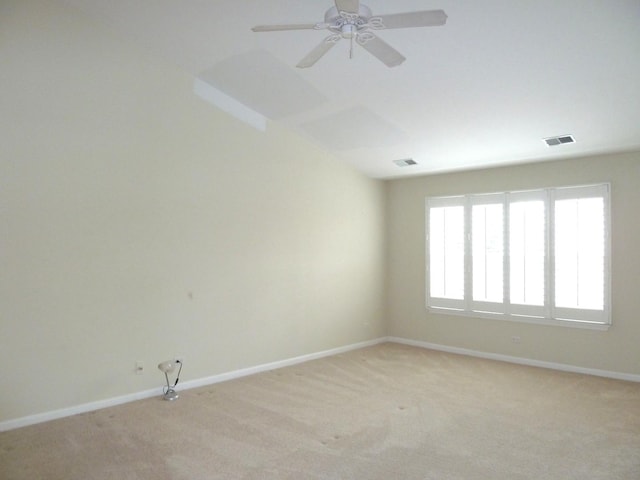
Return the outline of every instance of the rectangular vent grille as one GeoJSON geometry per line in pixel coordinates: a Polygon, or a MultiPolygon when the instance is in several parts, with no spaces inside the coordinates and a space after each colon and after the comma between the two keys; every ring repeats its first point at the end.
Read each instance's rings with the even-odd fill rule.
{"type": "Polygon", "coordinates": [[[552,137],[543,139],[547,145],[548,146],[554,146],[571,143],[574,143],[575,141],[572,135],[562,135],[564,136],[552,137]]]}
{"type": "Polygon", "coordinates": [[[405,167],[410,166],[417,165],[417,162],[412,159],[403,159],[401,160],[394,160],[393,163],[400,167],[405,167]]]}

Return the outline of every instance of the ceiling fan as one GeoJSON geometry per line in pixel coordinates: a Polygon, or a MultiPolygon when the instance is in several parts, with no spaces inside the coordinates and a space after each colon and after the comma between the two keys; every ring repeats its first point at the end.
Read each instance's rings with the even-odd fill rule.
{"type": "Polygon", "coordinates": [[[335,6],[330,8],[325,14],[324,22],[306,24],[260,25],[251,28],[255,32],[267,32],[291,30],[328,30],[332,33],[327,37],[296,65],[300,68],[307,68],[312,66],[339,41],[344,38],[350,40],[350,55],[352,59],[354,41],[389,67],[400,65],[406,58],[387,43],[374,34],[373,31],[388,29],[439,26],[446,23],[447,16],[443,10],[418,11],[377,16],[373,16],[370,8],[356,0],[335,0],[335,6]]]}

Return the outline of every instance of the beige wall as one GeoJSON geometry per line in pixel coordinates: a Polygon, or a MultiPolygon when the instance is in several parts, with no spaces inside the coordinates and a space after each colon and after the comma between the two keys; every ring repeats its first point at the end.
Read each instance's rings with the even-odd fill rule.
{"type": "Polygon", "coordinates": [[[384,335],[384,257],[385,253],[384,184],[364,177],[300,139],[270,124],[266,133],[256,131],[200,100],[192,92],[192,78],[78,13],[48,1],[11,0],[0,5],[0,361],[5,392],[0,396],[0,422],[160,387],[163,379],[155,364],[177,354],[185,357],[184,381],[377,338],[384,335]],[[135,360],[145,361],[146,374],[134,375],[135,360]]]}
{"type": "Polygon", "coordinates": [[[447,346],[623,373],[640,373],[640,253],[640,153],[631,153],[439,175],[388,182],[389,255],[388,328],[390,335],[447,346]],[[429,313],[425,307],[425,197],[480,192],[494,192],[552,186],[585,184],[595,182],[612,182],[612,326],[607,332],[452,316],[429,313]],[[521,344],[516,344],[511,341],[512,336],[521,336],[521,344]]]}

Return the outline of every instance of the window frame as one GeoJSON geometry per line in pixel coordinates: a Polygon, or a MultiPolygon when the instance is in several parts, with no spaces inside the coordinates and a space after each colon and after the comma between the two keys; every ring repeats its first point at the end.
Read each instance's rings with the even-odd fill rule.
{"type": "Polygon", "coordinates": [[[468,317],[497,319],[545,325],[553,325],[601,330],[607,330],[612,324],[611,306],[611,183],[593,184],[554,187],[526,190],[444,196],[429,196],[425,198],[425,301],[427,310],[434,313],[468,317]],[[555,289],[554,228],[556,199],[595,198],[603,198],[604,234],[603,271],[603,310],[597,310],[562,308],[555,306],[555,289]],[[514,199],[525,199],[544,200],[544,210],[544,305],[527,306],[510,302],[510,260],[509,248],[510,226],[509,211],[514,199]],[[464,269],[464,292],[462,301],[430,296],[430,208],[441,206],[454,206],[463,205],[464,269]],[[499,303],[474,301],[472,282],[472,206],[482,204],[483,199],[491,200],[502,197],[503,225],[503,301],[499,303]]]}

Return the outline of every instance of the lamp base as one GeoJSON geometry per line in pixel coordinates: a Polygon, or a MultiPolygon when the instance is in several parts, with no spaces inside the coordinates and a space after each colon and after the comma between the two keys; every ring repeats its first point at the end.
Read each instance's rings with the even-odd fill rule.
{"type": "Polygon", "coordinates": [[[179,394],[175,391],[176,390],[170,389],[163,395],[163,399],[169,401],[173,401],[179,398],[179,394]]]}

